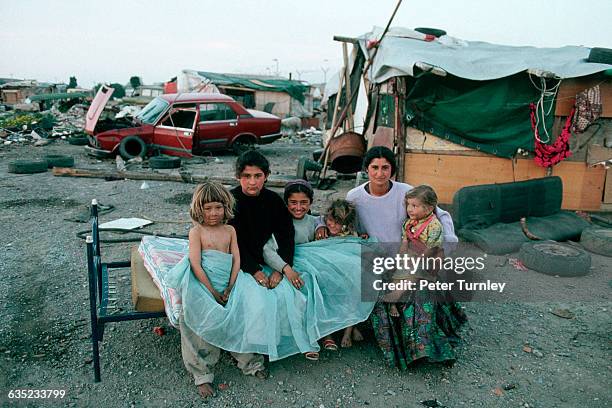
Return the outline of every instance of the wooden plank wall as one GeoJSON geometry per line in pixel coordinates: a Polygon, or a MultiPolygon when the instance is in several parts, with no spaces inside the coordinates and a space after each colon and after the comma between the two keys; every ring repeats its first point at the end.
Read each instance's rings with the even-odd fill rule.
{"type": "Polygon", "coordinates": [[[605,189],[603,203],[606,204],[612,204],[612,168],[607,170],[606,180],[605,185],[605,189]]]}
{"type": "Polygon", "coordinates": [[[555,112],[555,116],[568,116],[575,102],[575,95],[585,90],[599,84],[602,103],[602,113],[601,117],[607,118],[612,117],[612,79],[603,79],[600,77],[589,76],[578,78],[566,79],[561,83],[557,97],[557,102],[555,112]]]}
{"type": "MultiPolygon", "coordinates": [[[[532,159],[519,159],[514,162],[509,159],[494,157],[485,157],[443,154],[406,153],[405,162],[405,182],[412,185],[429,184],[435,189],[441,203],[450,204],[456,191],[464,186],[518,181],[536,178],[544,177],[546,172],[544,168],[537,166],[532,159]]],[[[602,202],[606,172],[603,167],[588,167],[585,163],[564,161],[553,168],[553,174],[562,178],[564,191],[563,195],[562,208],[577,210],[599,210],[602,202]]]]}

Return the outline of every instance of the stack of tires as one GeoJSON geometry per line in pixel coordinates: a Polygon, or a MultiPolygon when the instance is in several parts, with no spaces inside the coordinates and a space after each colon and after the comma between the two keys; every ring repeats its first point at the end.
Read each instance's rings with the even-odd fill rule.
{"type": "Polygon", "coordinates": [[[26,159],[16,160],[8,163],[8,172],[16,174],[32,174],[46,172],[48,168],[59,167],[74,167],[74,157],[65,155],[55,154],[45,155],[44,159],[26,159]]]}

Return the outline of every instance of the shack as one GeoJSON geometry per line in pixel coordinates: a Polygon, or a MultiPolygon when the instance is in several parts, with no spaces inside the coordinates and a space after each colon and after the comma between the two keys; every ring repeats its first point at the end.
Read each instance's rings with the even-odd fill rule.
{"type": "Polygon", "coordinates": [[[86,98],[90,97],[90,93],[80,92],[67,92],[63,93],[49,93],[33,95],[25,99],[24,103],[35,103],[39,104],[39,108],[41,111],[50,109],[52,105],[57,103],[60,107],[60,111],[65,111],[69,108],[77,103],[83,102],[86,98]]]}
{"type": "Polygon", "coordinates": [[[55,93],[58,87],[54,84],[41,82],[34,80],[12,80],[0,84],[0,102],[7,105],[12,105],[23,104],[28,97],[32,95],[55,93]]]}
{"type": "Polygon", "coordinates": [[[218,73],[190,70],[182,70],[177,80],[178,92],[197,92],[222,93],[232,97],[248,109],[256,109],[271,113],[282,118],[293,116],[304,118],[313,117],[313,97],[316,91],[305,82],[269,76],[218,73]]]}
{"type": "MultiPolygon", "coordinates": [[[[354,44],[348,69],[352,94],[358,94],[357,87],[365,87],[367,112],[363,121],[363,133],[369,145],[387,145],[395,150],[399,164],[398,180],[413,184],[428,183],[436,189],[441,202],[450,204],[456,191],[467,185],[509,182],[554,175],[562,177],[564,190],[562,207],[568,209],[599,210],[612,206],[612,171],[605,168],[612,156],[612,124],[612,61],[592,62],[590,48],[575,46],[556,48],[517,47],[457,39],[439,30],[420,32],[405,28],[391,28],[381,40],[382,29],[377,28],[357,38],[335,37],[339,41],[354,44]]],[[[336,84],[336,89],[341,88],[339,104],[334,103],[339,94],[327,96],[328,113],[346,106],[346,89],[336,84]]]]}

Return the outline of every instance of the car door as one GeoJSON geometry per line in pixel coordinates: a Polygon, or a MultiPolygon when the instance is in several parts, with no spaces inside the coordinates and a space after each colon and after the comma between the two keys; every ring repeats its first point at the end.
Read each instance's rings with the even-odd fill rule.
{"type": "Polygon", "coordinates": [[[238,129],[238,116],[234,110],[226,103],[222,102],[207,102],[199,104],[199,109],[200,113],[198,127],[198,150],[204,150],[225,148],[236,134],[238,129]]]}
{"type": "Polygon", "coordinates": [[[190,105],[176,105],[170,108],[168,112],[159,122],[155,128],[153,140],[153,147],[158,149],[161,153],[175,156],[192,157],[193,137],[196,127],[198,112],[195,105],[190,105]]]}

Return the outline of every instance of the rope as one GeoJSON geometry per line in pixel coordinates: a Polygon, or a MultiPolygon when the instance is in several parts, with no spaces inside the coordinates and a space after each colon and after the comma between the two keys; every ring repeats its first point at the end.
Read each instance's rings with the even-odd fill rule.
{"type": "Polygon", "coordinates": [[[547,139],[545,141],[539,138],[538,132],[535,132],[535,136],[537,141],[545,144],[550,142],[551,138],[546,128],[545,121],[546,116],[550,115],[552,108],[554,105],[554,101],[562,80],[561,80],[549,89],[545,78],[540,77],[540,87],[533,81],[531,73],[528,73],[529,80],[532,84],[540,93],[540,97],[536,104],[536,118],[535,127],[538,128],[540,121],[540,116],[538,116],[538,110],[541,115],[541,119],[544,124],[543,129],[547,139]],[[545,114],[544,102],[545,104],[545,98],[550,98],[551,102],[547,112],[545,114]]]}

